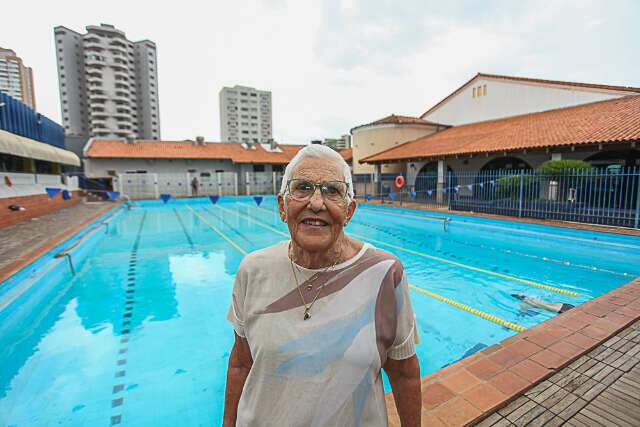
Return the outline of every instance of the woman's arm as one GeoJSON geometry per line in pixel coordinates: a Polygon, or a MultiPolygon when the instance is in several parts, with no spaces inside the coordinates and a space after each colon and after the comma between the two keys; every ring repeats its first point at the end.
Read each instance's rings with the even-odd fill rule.
{"type": "Polygon", "coordinates": [[[421,425],[421,404],[422,406],[421,393],[420,368],[417,356],[414,355],[406,359],[400,360],[395,360],[388,358],[383,368],[389,377],[396,406],[398,412],[402,427],[412,427],[421,425]]]}
{"type": "Polygon", "coordinates": [[[235,341],[229,358],[225,396],[223,427],[234,427],[236,424],[238,404],[241,396],[244,384],[252,366],[253,362],[248,343],[246,339],[235,334],[235,341]]]}

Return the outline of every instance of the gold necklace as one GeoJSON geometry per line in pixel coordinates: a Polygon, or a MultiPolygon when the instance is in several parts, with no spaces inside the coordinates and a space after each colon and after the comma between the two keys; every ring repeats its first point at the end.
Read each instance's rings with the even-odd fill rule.
{"type": "MultiPolygon", "coordinates": [[[[311,316],[310,311],[320,294],[325,285],[324,284],[319,287],[317,292],[312,300],[310,304],[307,305],[301,290],[299,282],[295,271],[294,264],[292,259],[293,255],[291,248],[291,244],[290,242],[288,253],[289,251],[289,256],[292,273],[302,302],[305,308],[303,318],[303,320],[308,320],[311,316]]],[[[325,273],[330,269],[336,266],[340,257],[339,255],[334,263],[328,266],[320,273],[315,273],[307,280],[309,281],[313,278],[325,273]]],[[[308,287],[310,290],[313,286],[309,283],[308,287]]]]}

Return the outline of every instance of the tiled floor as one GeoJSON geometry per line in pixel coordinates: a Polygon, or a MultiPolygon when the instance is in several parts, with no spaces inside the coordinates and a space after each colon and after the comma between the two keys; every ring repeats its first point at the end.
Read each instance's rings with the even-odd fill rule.
{"type": "MultiPolygon", "coordinates": [[[[580,410],[580,404],[593,401],[595,406],[584,409],[593,425],[598,425],[597,416],[604,416],[599,412],[603,405],[597,398],[611,403],[612,407],[622,406],[630,413],[620,412],[628,417],[640,416],[638,408],[629,409],[616,387],[625,390],[627,395],[636,390],[640,396],[639,376],[640,348],[640,278],[479,352],[422,378],[422,418],[424,426],[460,426],[483,422],[487,425],[527,425],[537,419],[541,426],[562,413],[567,418],[571,412],[580,410]],[[599,396],[612,382],[610,394],[599,396]],[[510,413],[511,405],[516,405],[510,413]]],[[[400,425],[392,395],[388,394],[387,405],[391,427],[400,425]]],[[[570,421],[578,424],[583,414],[570,421]]],[[[567,420],[561,417],[554,422],[567,420]]]]}
{"type": "Polygon", "coordinates": [[[640,322],[636,322],[546,380],[533,387],[507,406],[495,412],[477,425],[482,427],[495,426],[557,426],[565,424],[571,426],[640,426],[640,322]]]}
{"type": "Polygon", "coordinates": [[[52,248],[83,226],[115,205],[106,201],[96,203],[81,203],[69,208],[60,210],[50,214],[16,225],[0,229],[0,282],[42,253],[48,247],[52,248]]]}

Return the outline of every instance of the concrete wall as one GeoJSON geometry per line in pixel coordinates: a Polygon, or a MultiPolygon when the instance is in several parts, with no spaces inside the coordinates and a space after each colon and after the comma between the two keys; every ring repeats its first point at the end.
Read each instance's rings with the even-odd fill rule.
{"type": "Polygon", "coordinates": [[[491,79],[482,77],[475,80],[432,112],[422,117],[426,120],[449,125],[458,125],[548,110],[604,100],[629,95],[629,92],[609,91],[598,89],[581,88],[573,86],[562,86],[491,79]],[[486,85],[486,96],[484,89],[486,85]]]}
{"type": "MultiPolygon", "coordinates": [[[[241,166],[233,164],[230,160],[210,160],[160,159],[99,159],[85,158],[85,175],[90,178],[102,178],[110,176],[109,171],[115,171],[116,175],[132,171],[143,170],[149,173],[186,173],[193,169],[197,173],[205,172],[214,173],[217,171],[232,172],[237,172],[244,171],[241,166]]],[[[269,165],[265,170],[271,170],[269,165]]]]}
{"type": "MultiPolygon", "coordinates": [[[[429,126],[413,125],[395,125],[380,125],[364,127],[353,131],[352,138],[353,162],[353,174],[374,173],[374,165],[362,164],[358,163],[360,159],[403,143],[409,141],[434,133],[435,129],[429,126]]],[[[391,173],[404,172],[404,167],[398,164],[382,165],[381,173],[391,173]]]]}

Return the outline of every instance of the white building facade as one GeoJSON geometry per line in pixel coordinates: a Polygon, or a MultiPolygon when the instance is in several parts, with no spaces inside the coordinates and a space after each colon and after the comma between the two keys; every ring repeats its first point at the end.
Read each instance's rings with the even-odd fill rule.
{"type": "Polygon", "coordinates": [[[132,42],[127,39],[125,33],[110,25],[102,24],[98,26],[86,26],[87,34],[81,34],[62,26],[54,28],[63,124],[67,135],[90,137],[134,138],[156,140],[160,139],[160,126],[156,44],[148,40],[132,42]]]}
{"type": "Polygon", "coordinates": [[[233,87],[224,87],[219,94],[221,141],[237,143],[268,143],[273,139],[272,124],[272,97],[270,91],[259,90],[249,87],[237,85],[233,87]]]}
{"type": "Polygon", "coordinates": [[[505,76],[478,73],[478,74],[420,116],[423,120],[454,126],[567,107],[632,95],[640,95],[640,88],[594,84],[589,84],[505,76]]]}
{"type": "Polygon", "coordinates": [[[34,86],[32,69],[24,65],[22,60],[13,50],[0,48],[0,91],[4,92],[9,95],[21,101],[32,109],[36,109],[35,93],[34,86]]]}

